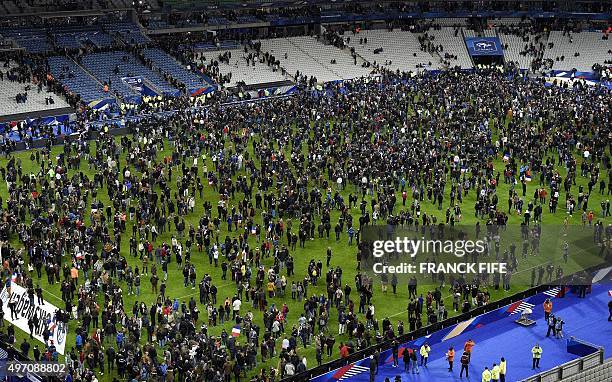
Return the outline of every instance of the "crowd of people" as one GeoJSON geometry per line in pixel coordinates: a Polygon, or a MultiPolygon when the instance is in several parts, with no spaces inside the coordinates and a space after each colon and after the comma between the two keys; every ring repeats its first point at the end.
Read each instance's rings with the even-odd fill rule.
{"type": "MultiPolygon", "coordinates": [[[[436,75],[383,73],[380,82],[357,80],[318,91],[302,90],[294,96],[229,107],[214,102],[205,109],[184,108],[169,116],[158,116],[127,122],[132,134],[117,140],[104,132],[92,143],[85,136],[67,143],[57,155],[46,149],[32,152],[28,166],[10,153],[0,171],[7,185],[0,228],[5,279],[33,290],[44,280],[49,291],[60,291],[64,305],[57,314],[72,328],[66,357],[73,380],[95,381],[110,373],[129,380],[238,381],[248,375],[251,381],[274,381],[314,366],[300,348],[315,347],[315,362],[348,354],[446,317],[437,304],[446,294],[455,296],[454,311],[467,311],[488,301],[487,284],[475,279],[417,296],[415,283],[405,329],[402,318],[395,323],[377,314],[374,306],[382,300],[378,282],[360,268],[353,281],[342,276],[359,265],[360,247],[354,247],[357,261],[335,260],[331,252],[313,254],[311,240],[327,242],[332,226],[337,238],[351,236],[365,224],[382,223],[400,214],[415,224],[436,225],[436,209],[463,205],[462,195],[478,194],[473,213],[485,222],[523,221],[513,210],[518,203],[522,212],[580,197],[579,208],[589,212],[588,202],[597,183],[611,194],[609,91],[603,88],[546,86],[543,82],[493,70],[464,73],[452,70],[436,75]],[[540,178],[549,196],[533,198],[513,185],[510,211],[496,192],[501,173],[510,184],[526,185],[524,167],[540,178]],[[168,292],[174,280],[182,281],[189,299],[168,292]],[[494,167],[493,158],[509,153],[505,168],[494,167]],[[217,294],[228,281],[236,289],[226,296],[217,294]],[[588,190],[574,185],[579,177],[589,181],[588,190]],[[260,362],[273,358],[273,367],[257,369],[260,362]],[[400,195],[408,189],[408,209],[401,204],[400,195]],[[290,311],[289,306],[303,306],[303,311],[290,311]],[[286,304],[289,294],[296,305],[286,304]],[[557,166],[568,169],[564,177],[557,166]]],[[[599,243],[610,251],[612,229],[607,225],[599,243]]],[[[34,357],[54,357],[47,346],[34,357]]],[[[543,214],[562,214],[561,209],[541,209],[543,214]]],[[[5,340],[16,341],[13,327],[5,340]]]]}

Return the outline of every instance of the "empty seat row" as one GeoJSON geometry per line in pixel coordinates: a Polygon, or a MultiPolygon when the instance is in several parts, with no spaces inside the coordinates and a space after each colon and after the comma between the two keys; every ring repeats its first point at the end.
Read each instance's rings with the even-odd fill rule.
{"type": "Polygon", "coordinates": [[[48,58],[49,67],[51,72],[55,79],[60,81],[69,91],[80,95],[82,100],[87,103],[107,98],[112,98],[112,95],[104,91],[103,86],[71,59],[63,56],[54,56],[48,58]]]}
{"type": "Polygon", "coordinates": [[[187,89],[193,90],[204,87],[208,87],[211,85],[201,76],[188,70],[179,63],[172,57],[160,49],[156,48],[149,48],[144,50],[144,57],[152,61],[153,66],[159,69],[163,72],[171,76],[175,79],[184,84],[187,89]]]}
{"type": "Polygon", "coordinates": [[[201,64],[208,65],[213,62],[217,61],[219,72],[223,75],[232,74],[228,86],[234,86],[239,83],[244,83],[247,85],[282,81],[288,79],[278,71],[274,71],[265,63],[258,58],[253,62],[247,62],[244,51],[240,49],[231,49],[233,50],[211,51],[205,51],[201,53],[202,60],[200,62],[201,64]],[[227,51],[231,56],[229,63],[219,60],[219,56],[226,53],[227,51]]]}
{"type": "Polygon", "coordinates": [[[397,30],[390,31],[384,30],[366,30],[354,35],[350,34],[345,36],[344,39],[362,57],[371,63],[375,63],[394,71],[398,70],[403,71],[418,71],[422,69],[438,69],[442,66],[439,60],[433,57],[428,52],[421,51],[418,39],[418,34],[407,31],[397,30]],[[367,43],[363,43],[364,39],[367,39],[367,43]]]}
{"type": "Polygon", "coordinates": [[[141,77],[145,80],[147,80],[161,92],[167,94],[174,94],[179,91],[170,84],[159,74],[141,64],[131,53],[120,51],[87,54],[83,57],[82,62],[83,66],[101,82],[107,82],[113,90],[123,97],[129,97],[139,93],[126,83],[122,78],[129,77],[141,77]]]}
{"type": "Polygon", "coordinates": [[[603,34],[599,32],[585,32],[566,34],[560,31],[551,31],[547,42],[553,45],[544,51],[544,59],[548,59],[552,64],[551,69],[566,70],[576,69],[579,71],[591,71],[593,64],[598,63],[602,65],[608,60],[612,60],[612,40],[603,39],[603,34]]]}

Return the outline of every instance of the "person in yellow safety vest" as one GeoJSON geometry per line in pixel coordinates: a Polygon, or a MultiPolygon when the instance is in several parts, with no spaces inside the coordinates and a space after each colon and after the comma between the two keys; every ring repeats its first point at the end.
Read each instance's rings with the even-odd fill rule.
{"type": "Polygon", "coordinates": [[[485,369],[482,373],[482,382],[490,382],[492,377],[491,378],[491,373],[488,368],[489,367],[485,367],[485,369]]]}
{"type": "Polygon", "coordinates": [[[426,344],[422,345],[419,352],[420,352],[421,360],[421,366],[427,367],[427,364],[428,356],[431,350],[430,345],[429,347],[428,343],[424,343],[426,344]]]}
{"type": "Polygon", "coordinates": [[[502,357],[500,363],[499,368],[500,366],[500,382],[505,382],[506,372],[506,361],[504,357],[502,357]]]}
{"type": "Polygon", "coordinates": [[[540,367],[539,365],[542,353],[543,352],[541,347],[538,346],[540,345],[536,343],[536,344],[532,349],[532,370],[533,370],[540,367]]]}
{"type": "Polygon", "coordinates": [[[491,371],[491,381],[494,382],[499,382],[500,372],[500,367],[496,364],[494,363],[492,368],[491,371]]]}

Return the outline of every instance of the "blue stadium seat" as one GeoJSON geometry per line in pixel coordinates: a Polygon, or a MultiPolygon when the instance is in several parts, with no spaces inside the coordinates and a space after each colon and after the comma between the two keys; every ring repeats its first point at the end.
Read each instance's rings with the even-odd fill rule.
{"type": "Polygon", "coordinates": [[[68,34],[55,34],[54,36],[56,45],[61,48],[74,49],[78,49],[82,47],[82,45],[79,39],[77,34],[70,33],[68,34]]]}
{"type": "Polygon", "coordinates": [[[55,56],[48,59],[50,70],[53,76],[60,81],[72,92],[79,94],[83,101],[87,103],[112,97],[113,96],[103,91],[103,86],[94,79],[73,61],[67,57],[59,56],[55,56]]]}
{"type": "Polygon", "coordinates": [[[139,76],[146,79],[164,94],[177,94],[178,90],[163,79],[161,75],[154,72],[137,61],[135,57],[127,52],[117,51],[113,52],[94,53],[84,56],[82,62],[83,66],[102,82],[111,82],[110,86],[111,90],[115,91],[124,99],[139,95],[136,91],[122,80],[123,77],[135,77],[139,76]],[[115,68],[120,69],[115,74],[115,68]]]}
{"type": "Polygon", "coordinates": [[[158,68],[163,72],[171,76],[186,86],[187,89],[191,91],[201,88],[206,88],[211,85],[201,76],[188,70],[179,63],[176,60],[160,49],[154,48],[145,49],[144,56],[152,61],[153,65],[158,68]]]}

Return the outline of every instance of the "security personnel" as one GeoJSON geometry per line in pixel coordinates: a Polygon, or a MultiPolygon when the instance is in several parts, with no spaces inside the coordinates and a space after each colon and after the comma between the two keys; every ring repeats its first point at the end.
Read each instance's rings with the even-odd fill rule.
{"type": "Polygon", "coordinates": [[[494,362],[491,372],[491,381],[494,382],[499,382],[500,374],[500,367],[496,364],[494,362]]]}
{"type": "Polygon", "coordinates": [[[533,370],[540,367],[539,365],[542,353],[543,352],[541,347],[536,342],[536,344],[532,349],[532,370],[533,370]]]}
{"type": "Polygon", "coordinates": [[[500,363],[499,368],[500,366],[500,382],[505,382],[506,372],[506,361],[504,357],[502,357],[500,363]]]}
{"type": "Polygon", "coordinates": [[[422,366],[426,367],[429,354],[431,350],[430,345],[429,347],[428,343],[423,344],[420,349],[421,362],[421,366],[422,366]]]}
{"type": "Polygon", "coordinates": [[[453,371],[453,366],[455,354],[454,348],[452,347],[450,347],[446,354],[447,362],[448,360],[449,366],[448,370],[449,372],[453,371]]]}
{"type": "Polygon", "coordinates": [[[486,366],[485,369],[482,373],[482,377],[481,381],[484,382],[490,382],[492,378],[492,376],[490,370],[486,366]]]}

